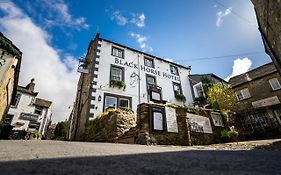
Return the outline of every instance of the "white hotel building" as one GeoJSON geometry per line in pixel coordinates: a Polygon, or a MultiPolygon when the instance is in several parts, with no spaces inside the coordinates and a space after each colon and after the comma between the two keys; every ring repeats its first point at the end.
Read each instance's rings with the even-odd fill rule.
{"type": "Polygon", "coordinates": [[[138,104],[143,103],[173,103],[183,105],[189,105],[193,103],[192,92],[188,75],[190,75],[191,68],[180,65],[163,59],[122,45],[102,38],[97,34],[94,40],[90,42],[84,63],[79,66],[78,70],[82,71],[77,87],[77,91],[76,98],[72,113],[70,117],[70,126],[69,139],[74,140],[79,140],[83,134],[86,121],[93,119],[104,112],[107,108],[130,108],[136,113],[138,104]]]}

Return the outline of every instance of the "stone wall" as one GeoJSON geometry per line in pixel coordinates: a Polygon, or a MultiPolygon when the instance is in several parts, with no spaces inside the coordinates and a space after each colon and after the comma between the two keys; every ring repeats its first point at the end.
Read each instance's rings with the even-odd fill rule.
{"type": "Polygon", "coordinates": [[[239,101],[237,103],[234,108],[234,111],[237,112],[252,110],[253,110],[252,102],[260,100],[267,98],[277,96],[280,100],[281,98],[281,90],[272,90],[271,86],[270,85],[269,80],[273,78],[277,78],[281,83],[281,78],[277,71],[276,72],[269,75],[262,77],[258,79],[253,80],[249,82],[245,83],[233,88],[234,91],[236,92],[242,89],[247,88],[248,88],[251,95],[251,97],[250,98],[239,101]]]}
{"type": "MultiPolygon", "coordinates": [[[[162,108],[166,107],[163,105],[143,103],[138,106],[138,119],[137,123],[138,125],[138,129],[139,137],[143,133],[148,133],[150,138],[156,141],[157,144],[180,145],[202,145],[207,144],[216,143],[220,142],[220,133],[227,125],[225,127],[215,126],[211,118],[211,113],[214,110],[204,110],[200,109],[194,110],[186,107],[174,106],[176,110],[176,116],[178,129],[178,133],[169,132],[165,131],[161,132],[156,132],[152,130],[152,126],[150,112],[150,107],[162,108]],[[190,123],[188,121],[186,116],[187,112],[203,116],[209,118],[210,120],[213,132],[212,134],[207,133],[197,132],[191,131],[190,127],[190,123]]],[[[226,123],[226,121],[223,122],[226,123]]]]}
{"type": "MultiPolygon", "coordinates": [[[[118,110],[110,110],[97,117],[93,120],[89,121],[86,125],[85,130],[85,139],[86,141],[107,142],[123,142],[121,141],[116,141],[121,137],[127,132],[136,127],[136,116],[132,113],[133,112],[116,109],[118,110]]],[[[135,133],[132,136],[134,139],[135,133]]]]}
{"type": "Polygon", "coordinates": [[[279,0],[251,0],[254,4],[257,17],[259,26],[259,29],[261,33],[262,38],[264,42],[266,52],[270,55],[270,56],[277,68],[280,74],[281,72],[281,34],[280,36],[281,30],[281,1],[279,0]]]}

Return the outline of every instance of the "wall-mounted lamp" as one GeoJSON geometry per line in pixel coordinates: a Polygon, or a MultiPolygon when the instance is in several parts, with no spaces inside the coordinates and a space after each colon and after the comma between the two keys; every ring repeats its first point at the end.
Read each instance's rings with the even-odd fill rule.
{"type": "Polygon", "coordinates": [[[100,94],[98,97],[98,101],[101,101],[101,97],[102,98],[100,94]]]}

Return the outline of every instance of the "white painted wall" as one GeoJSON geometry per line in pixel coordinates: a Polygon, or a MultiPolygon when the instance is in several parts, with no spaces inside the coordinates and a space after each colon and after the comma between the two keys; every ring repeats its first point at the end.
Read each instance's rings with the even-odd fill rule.
{"type": "Polygon", "coordinates": [[[11,125],[14,126],[14,130],[27,130],[28,128],[29,122],[30,121],[26,120],[19,119],[21,113],[24,113],[36,115],[38,116],[38,118],[37,122],[41,122],[40,123],[39,131],[44,135],[46,133],[46,129],[47,125],[51,118],[51,107],[47,109],[48,108],[43,108],[42,114],[40,115],[34,113],[35,109],[35,107],[33,104],[34,100],[35,102],[35,97],[31,95],[24,93],[20,92],[16,92],[21,95],[16,107],[10,107],[8,114],[13,115],[13,119],[12,120],[11,125]],[[21,126],[17,126],[16,124],[17,122],[23,123],[25,124],[21,126]],[[44,123],[42,122],[45,121],[44,123]]]}
{"type": "MultiPolygon", "coordinates": [[[[94,113],[96,117],[103,112],[104,97],[104,93],[108,93],[130,97],[132,97],[132,108],[134,112],[136,112],[138,103],[139,105],[138,90],[139,86],[137,81],[134,85],[130,85],[130,75],[134,72],[138,75],[138,69],[114,62],[117,57],[111,55],[112,46],[119,48],[121,48],[111,43],[104,41],[99,41],[100,47],[97,48],[101,50],[97,54],[101,57],[96,60],[100,62],[96,67],[100,70],[93,72],[98,75],[98,78],[94,78],[94,81],[97,81],[97,85],[92,86],[97,89],[96,93],[92,93],[92,96],[96,96],[96,100],[92,100],[91,103],[98,107],[96,108],[90,109],[90,113],[94,113]],[[116,88],[109,87],[110,76],[110,72],[111,64],[121,67],[124,67],[125,73],[125,78],[126,88],[124,91],[116,88]],[[102,96],[102,100],[98,101],[98,96],[102,96]]],[[[163,100],[167,100],[169,103],[184,104],[176,100],[174,96],[173,85],[173,81],[181,84],[183,93],[186,98],[185,106],[193,103],[193,101],[190,84],[188,77],[190,70],[184,68],[178,67],[180,81],[175,80],[163,77],[163,73],[172,75],[170,72],[170,64],[166,62],[162,61],[158,59],[154,59],[155,70],[160,71],[160,76],[141,70],[140,73],[141,80],[140,81],[141,97],[140,102],[148,102],[147,90],[146,79],[146,74],[152,75],[156,77],[156,81],[158,86],[162,87],[162,94],[163,100]]],[[[124,59],[118,58],[118,60],[122,60],[123,63],[127,62],[131,62],[134,64],[138,64],[138,59],[141,66],[144,66],[144,55],[134,51],[120,47],[124,49],[124,59]]]]}

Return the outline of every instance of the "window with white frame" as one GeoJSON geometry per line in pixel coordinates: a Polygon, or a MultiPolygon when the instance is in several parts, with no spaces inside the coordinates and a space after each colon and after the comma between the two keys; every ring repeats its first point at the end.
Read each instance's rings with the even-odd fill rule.
{"type": "Polygon", "coordinates": [[[240,101],[251,97],[250,93],[248,89],[249,88],[245,88],[245,89],[240,90],[236,92],[236,96],[239,102],[240,101]]]}
{"type": "Polygon", "coordinates": [[[112,47],[112,55],[120,58],[124,58],[124,50],[114,47],[112,47]]]}
{"type": "Polygon", "coordinates": [[[111,73],[110,80],[123,80],[123,69],[118,67],[112,66],[111,69],[111,73]]]}
{"type": "Polygon", "coordinates": [[[200,97],[204,97],[205,96],[204,91],[202,84],[202,82],[201,82],[199,83],[198,83],[194,85],[193,84],[193,89],[195,97],[196,98],[200,97]]]}
{"type": "Polygon", "coordinates": [[[144,65],[149,67],[154,68],[154,60],[150,58],[146,58],[145,56],[144,61],[144,65]]]}
{"type": "Polygon", "coordinates": [[[124,109],[131,108],[131,99],[130,97],[126,97],[117,95],[110,94],[106,94],[104,100],[105,98],[104,105],[104,111],[108,110],[109,109],[113,109],[111,108],[115,109],[117,108],[124,109]]]}
{"type": "Polygon", "coordinates": [[[276,90],[281,89],[281,87],[278,79],[276,78],[272,78],[274,79],[270,79],[269,82],[272,88],[272,90],[276,90]]]}
{"type": "Polygon", "coordinates": [[[174,65],[170,65],[170,68],[171,74],[175,75],[179,75],[178,68],[175,66],[174,65]]]}

